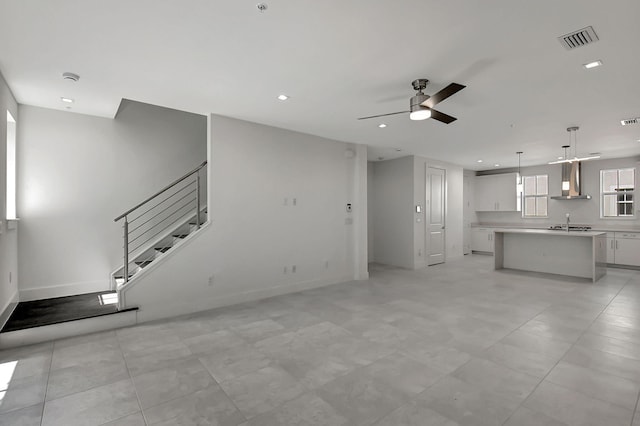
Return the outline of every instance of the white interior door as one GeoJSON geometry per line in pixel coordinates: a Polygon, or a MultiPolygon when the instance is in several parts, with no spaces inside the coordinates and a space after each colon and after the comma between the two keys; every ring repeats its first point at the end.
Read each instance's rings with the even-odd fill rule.
{"type": "Polygon", "coordinates": [[[427,261],[429,266],[445,262],[445,181],[446,177],[444,169],[429,167],[427,169],[426,185],[427,191],[426,197],[429,205],[427,221],[428,257],[427,261]]]}

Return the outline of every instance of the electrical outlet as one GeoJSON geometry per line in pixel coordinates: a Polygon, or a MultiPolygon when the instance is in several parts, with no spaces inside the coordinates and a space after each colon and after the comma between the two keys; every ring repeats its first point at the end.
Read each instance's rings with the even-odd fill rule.
{"type": "Polygon", "coordinates": [[[284,206],[287,206],[288,204],[288,198],[285,197],[283,203],[284,206]]]}
{"type": "Polygon", "coordinates": [[[296,265],[293,265],[291,269],[292,273],[296,273],[297,268],[296,265]]]}
{"type": "Polygon", "coordinates": [[[422,256],[422,251],[420,248],[418,251],[418,256],[422,256]]]}
{"type": "Polygon", "coordinates": [[[329,261],[327,260],[326,259],[324,263],[325,269],[328,269],[329,267],[329,261]]]}
{"type": "Polygon", "coordinates": [[[288,268],[287,270],[287,266],[284,266],[283,273],[283,274],[287,274],[288,268]]]}
{"type": "Polygon", "coordinates": [[[214,282],[214,277],[212,274],[208,279],[208,286],[213,286],[214,282]]]}
{"type": "Polygon", "coordinates": [[[297,205],[297,198],[292,198],[292,205],[295,206],[297,205]]]}

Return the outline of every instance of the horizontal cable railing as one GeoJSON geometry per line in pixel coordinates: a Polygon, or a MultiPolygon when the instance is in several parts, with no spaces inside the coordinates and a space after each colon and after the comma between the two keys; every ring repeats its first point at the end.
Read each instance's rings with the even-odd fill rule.
{"type": "MultiPolygon", "coordinates": [[[[201,213],[203,193],[202,175],[208,162],[205,161],[193,170],[125,212],[113,220],[117,222],[123,219],[123,258],[124,262],[123,273],[124,284],[130,279],[129,268],[129,261],[135,254],[140,255],[147,252],[136,253],[155,239],[164,233],[169,232],[171,228],[186,218],[195,216],[195,226],[200,229],[201,223],[201,213]]],[[[153,259],[152,255],[146,254],[135,261],[139,266],[150,263],[153,259]]]]}

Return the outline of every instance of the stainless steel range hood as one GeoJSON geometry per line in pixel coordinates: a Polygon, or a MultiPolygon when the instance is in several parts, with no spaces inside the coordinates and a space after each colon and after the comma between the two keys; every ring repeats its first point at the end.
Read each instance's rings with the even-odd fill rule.
{"type": "Polygon", "coordinates": [[[590,199],[591,199],[591,195],[581,195],[581,162],[577,161],[573,162],[568,162],[562,163],[562,184],[561,188],[562,192],[562,196],[552,196],[551,199],[558,200],[590,199]]]}

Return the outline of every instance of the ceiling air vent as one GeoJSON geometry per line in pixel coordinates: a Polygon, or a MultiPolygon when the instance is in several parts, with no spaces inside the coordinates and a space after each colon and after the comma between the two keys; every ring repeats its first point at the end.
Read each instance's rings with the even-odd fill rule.
{"type": "Polygon", "coordinates": [[[634,125],[639,123],[640,122],[640,118],[629,118],[631,119],[627,119],[621,120],[621,123],[623,126],[628,125],[634,125]]]}
{"type": "Polygon", "coordinates": [[[568,50],[574,49],[594,42],[598,41],[599,39],[594,30],[591,26],[579,30],[559,37],[557,38],[563,46],[568,50]]]}

